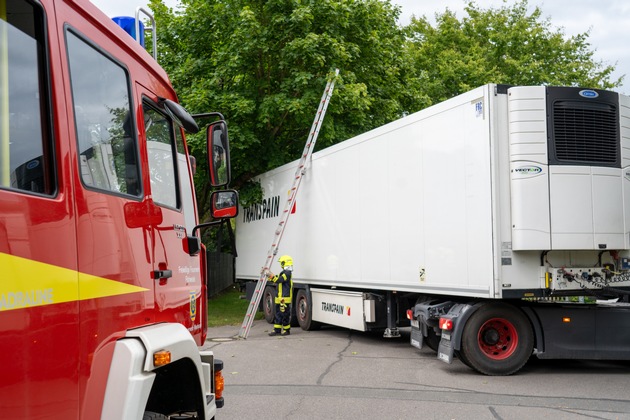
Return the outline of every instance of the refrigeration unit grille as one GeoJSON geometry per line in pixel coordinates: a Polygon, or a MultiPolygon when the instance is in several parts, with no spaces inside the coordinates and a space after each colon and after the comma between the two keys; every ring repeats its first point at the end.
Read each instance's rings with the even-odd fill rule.
{"type": "Polygon", "coordinates": [[[616,166],[620,165],[619,152],[619,129],[617,109],[614,105],[603,103],[564,100],[566,101],[556,101],[553,106],[553,139],[556,159],[558,164],[589,164],[609,166],[616,166]]]}

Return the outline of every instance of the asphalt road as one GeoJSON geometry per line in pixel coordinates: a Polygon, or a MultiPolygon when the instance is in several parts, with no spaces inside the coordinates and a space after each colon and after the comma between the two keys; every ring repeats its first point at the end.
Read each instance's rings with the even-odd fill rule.
{"type": "Polygon", "coordinates": [[[269,337],[270,325],[263,321],[255,321],[247,340],[235,339],[240,327],[210,328],[205,348],[210,348],[225,364],[225,406],[218,411],[218,419],[489,419],[630,419],[630,362],[550,361],[533,360],[518,374],[507,377],[489,377],[477,374],[456,359],[451,366],[439,361],[429,348],[419,351],[409,345],[409,331],[403,328],[401,339],[384,339],[382,335],[326,327],[319,331],[308,332],[294,327],[289,337],[269,337]]]}

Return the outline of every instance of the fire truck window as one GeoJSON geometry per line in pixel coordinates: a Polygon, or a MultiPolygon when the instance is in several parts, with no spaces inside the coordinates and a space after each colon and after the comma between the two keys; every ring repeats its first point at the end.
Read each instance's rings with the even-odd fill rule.
{"type": "Polygon", "coordinates": [[[35,193],[52,194],[56,191],[52,168],[52,152],[49,119],[49,100],[46,69],[43,15],[41,9],[25,1],[0,1],[0,187],[17,189],[35,193]]]}
{"type": "Polygon", "coordinates": [[[131,111],[130,94],[128,75],[125,69],[70,31],[66,31],[66,35],[73,99],[75,123],[79,152],[79,165],[83,182],[86,186],[112,192],[136,196],[140,194],[139,174],[136,139],[131,111]]]}
{"type": "Polygon", "coordinates": [[[173,134],[173,126],[171,121],[167,117],[156,110],[145,104],[144,109],[144,119],[148,156],[150,177],[151,193],[154,201],[159,204],[174,208],[178,208],[177,192],[177,178],[175,158],[175,148],[173,134]]]}
{"type": "Polygon", "coordinates": [[[189,159],[186,154],[183,137],[181,132],[182,128],[176,127],[175,131],[176,137],[177,159],[180,183],[182,210],[184,214],[185,226],[188,232],[192,232],[196,224],[195,211],[195,204],[193,200],[194,194],[193,195],[194,189],[192,181],[188,171],[188,164],[191,164],[191,170],[193,170],[192,166],[197,164],[194,158],[189,159]]]}

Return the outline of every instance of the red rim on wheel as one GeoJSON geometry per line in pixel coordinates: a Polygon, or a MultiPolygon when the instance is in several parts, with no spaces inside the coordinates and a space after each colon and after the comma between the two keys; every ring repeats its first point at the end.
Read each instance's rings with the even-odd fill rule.
{"type": "Polygon", "coordinates": [[[478,345],[482,352],[489,358],[495,360],[503,360],[510,357],[516,350],[518,343],[518,334],[516,329],[512,323],[503,318],[493,318],[484,323],[479,330],[478,335],[478,345]]]}

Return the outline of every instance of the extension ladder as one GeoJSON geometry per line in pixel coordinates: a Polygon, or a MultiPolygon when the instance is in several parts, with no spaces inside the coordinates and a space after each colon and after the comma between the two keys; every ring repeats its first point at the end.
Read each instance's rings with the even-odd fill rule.
{"type": "Polygon", "coordinates": [[[330,99],[332,95],[335,81],[339,73],[339,69],[335,69],[335,74],[328,82],[324,91],[300,160],[297,167],[292,187],[289,191],[289,196],[283,211],[264,265],[254,291],[246,314],[239,332],[238,337],[246,339],[248,335],[263,294],[267,281],[267,277],[276,254],[290,215],[296,200],[296,196],[303,176],[305,173],[307,162],[311,155],[319,133],[330,99]]]}

